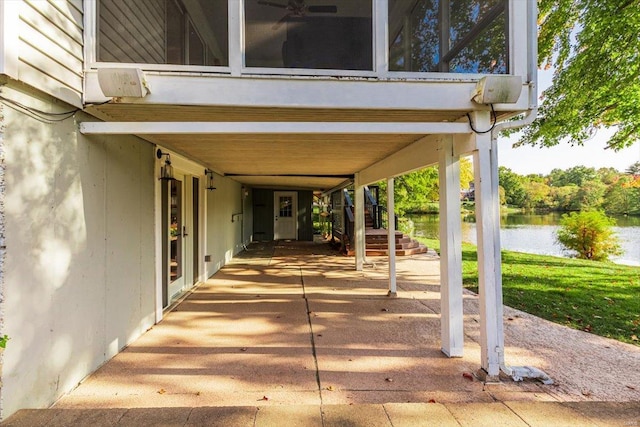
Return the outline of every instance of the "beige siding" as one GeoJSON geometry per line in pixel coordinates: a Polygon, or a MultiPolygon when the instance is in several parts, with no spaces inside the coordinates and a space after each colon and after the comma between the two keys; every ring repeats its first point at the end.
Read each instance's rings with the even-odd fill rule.
{"type": "Polygon", "coordinates": [[[56,0],[23,0],[19,12],[18,78],[25,83],[78,107],[82,105],[83,76],[83,17],[81,1],[56,0]]]}
{"type": "Polygon", "coordinates": [[[100,2],[99,6],[98,41],[100,48],[98,54],[98,60],[102,62],[160,63],[165,63],[165,2],[161,0],[139,0],[134,2],[125,0],[109,0],[100,2]]]}

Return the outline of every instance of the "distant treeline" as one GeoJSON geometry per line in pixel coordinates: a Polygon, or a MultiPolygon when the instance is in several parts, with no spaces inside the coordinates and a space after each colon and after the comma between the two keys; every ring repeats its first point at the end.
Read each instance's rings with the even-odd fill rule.
{"type": "MultiPolygon", "coordinates": [[[[582,166],[576,166],[565,170],[554,169],[547,175],[538,174],[520,175],[505,167],[499,167],[500,198],[501,204],[514,208],[549,211],[578,211],[592,209],[600,209],[611,215],[640,215],[640,161],[633,164],[622,173],[614,168],[602,168],[598,169],[582,166]]],[[[397,214],[437,212],[438,193],[438,174],[437,167],[431,167],[396,178],[395,183],[395,205],[397,214]]],[[[461,159],[461,189],[468,189],[473,181],[472,164],[466,159],[461,159]]],[[[385,181],[379,184],[384,195],[386,188],[385,181]]]]}

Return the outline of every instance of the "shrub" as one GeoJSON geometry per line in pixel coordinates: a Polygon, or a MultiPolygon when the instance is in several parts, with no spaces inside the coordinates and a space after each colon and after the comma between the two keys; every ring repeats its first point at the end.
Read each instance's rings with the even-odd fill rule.
{"type": "Polygon", "coordinates": [[[615,224],[615,220],[606,216],[605,214],[599,211],[583,211],[578,213],[574,212],[563,215],[556,236],[557,241],[567,249],[571,251],[575,251],[577,258],[601,261],[608,260],[609,256],[618,255],[622,253],[617,236],[611,227],[615,224]]]}

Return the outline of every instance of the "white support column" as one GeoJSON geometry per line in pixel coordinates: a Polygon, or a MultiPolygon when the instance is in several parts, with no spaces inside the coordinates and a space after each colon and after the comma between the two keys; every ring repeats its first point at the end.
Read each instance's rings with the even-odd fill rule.
{"type": "Polygon", "coordinates": [[[464,341],[463,324],[462,260],[460,200],[460,168],[459,157],[454,155],[453,136],[445,136],[440,144],[439,155],[439,196],[440,226],[439,235],[440,239],[441,321],[441,351],[449,357],[462,357],[464,341]]]}
{"type": "Polygon", "coordinates": [[[387,199],[388,221],[388,252],[389,274],[389,296],[397,296],[396,271],[395,230],[394,195],[394,178],[387,178],[387,199]]]}
{"type": "Polygon", "coordinates": [[[355,263],[356,271],[362,271],[365,257],[365,227],[364,204],[364,186],[360,185],[359,173],[356,173],[354,181],[354,198],[355,214],[354,231],[355,237],[354,241],[355,249],[355,263]]]}
{"type": "MultiPolygon", "coordinates": [[[[489,377],[497,377],[504,362],[503,302],[502,297],[501,259],[499,234],[500,226],[498,182],[498,171],[496,147],[492,145],[491,134],[476,134],[477,150],[474,154],[475,204],[478,250],[478,264],[481,341],[481,365],[489,377]]],[[[486,112],[475,112],[472,117],[476,129],[482,130],[490,128],[491,124],[490,114],[486,112]]]]}

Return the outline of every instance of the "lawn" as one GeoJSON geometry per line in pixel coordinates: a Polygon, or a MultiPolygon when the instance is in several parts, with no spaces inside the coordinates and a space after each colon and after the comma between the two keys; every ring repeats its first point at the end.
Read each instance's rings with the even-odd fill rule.
{"type": "MultiPolygon", "coordinates": [[[[504,304],[560,324],[640,346],[640,267],[631,267],[605,262],[599,262],[529,254],[502,250],[503,295],[504,304]]],[[[477,292],[477,253],[475,245],[463,244],[463,284],[467,289],[477,292]]],[[[430,239],[419,239],[428,246],[439,251],[439,241],[430,239]]]]}

